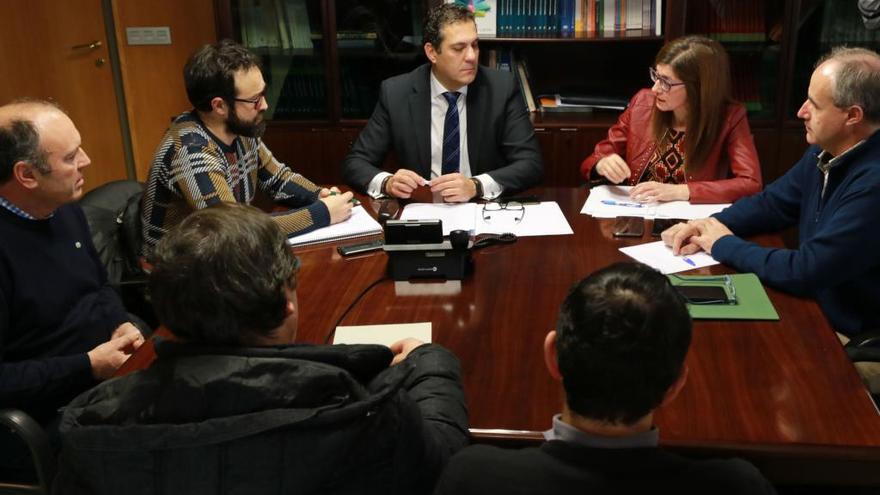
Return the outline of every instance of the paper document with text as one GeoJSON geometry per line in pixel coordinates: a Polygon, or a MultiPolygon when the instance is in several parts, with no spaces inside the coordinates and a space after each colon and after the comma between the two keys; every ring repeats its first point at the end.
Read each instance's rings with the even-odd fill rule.
{"type": "Polygon", "coordinates": [[[512,233],[519,237],[555,235],[571,235],[573,232],[567,220],[556,202],[548,201],[537,204],[526,204],[523,211],[518,212],[513,210],[501,209],[484,213],[484,205],[475,203],[453,204],[414,203],[406,206],[400,216],[401,220],[417,220],[438,219],[442,221],[444,235],[448,235],[452,230],[468,230],[474,235],[512,233]]]}

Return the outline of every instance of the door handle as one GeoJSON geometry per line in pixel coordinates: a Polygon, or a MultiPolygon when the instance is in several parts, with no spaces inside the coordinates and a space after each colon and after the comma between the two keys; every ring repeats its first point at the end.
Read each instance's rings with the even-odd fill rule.
{"type": "Polygon", "coordinates": [[[72,50],[80,50],[84,49],[95,50],[103,45],[102,41],[96,40],[90,43],[76,45],[71,47],[72,50]]]}

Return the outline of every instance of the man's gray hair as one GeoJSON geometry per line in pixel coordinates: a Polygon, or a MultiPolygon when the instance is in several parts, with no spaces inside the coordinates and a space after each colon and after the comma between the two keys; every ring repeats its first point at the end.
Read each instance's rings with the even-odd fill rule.
{"type": "Polygon", "coordinates": [[[858,106],[862,108],[865,120],[874,123],[880,123],[880,54],[865,48],[839,46],[834,48],[831,52],[820,59],[817,66],[829,61],[837,62],[837,68],[834,75],[831,91],[833,104],[840,108],[846,108],[852,106],[858,106]]]}

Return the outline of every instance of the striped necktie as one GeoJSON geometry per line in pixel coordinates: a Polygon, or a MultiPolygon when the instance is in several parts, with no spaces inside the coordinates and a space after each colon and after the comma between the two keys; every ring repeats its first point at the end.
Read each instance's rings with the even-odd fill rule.
{"type": "Polygon", "coordinates": [[[446,174],[459,172],[460,162],[459,114],[457,104],[460,92],[444,92],[443,95],[448,103],[448,107],[445,118],[442,152],[442,163],[441,174],[446,174]]]}

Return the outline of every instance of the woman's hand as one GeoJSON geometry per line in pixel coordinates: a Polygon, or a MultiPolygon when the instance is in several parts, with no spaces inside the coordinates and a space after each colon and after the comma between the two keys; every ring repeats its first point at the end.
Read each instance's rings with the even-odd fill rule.
{"type": "Polygon", "coordinates": [[[630,192],[630,197],[637,201],[646,203],[685,200],[689,200],[689,190],[687,184],[666,184],[652,181],[637,184],[630,192]]]}
{"type": "Polygon", "coordinates": [[[630,176],[631,172],[626,162],[617,154],[611,154],[600,159],[596,165],[596,172],[607,179],[614,184],[618,184],[626,180],[630,176]]]}

